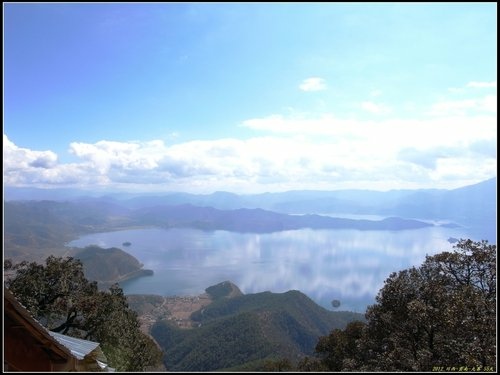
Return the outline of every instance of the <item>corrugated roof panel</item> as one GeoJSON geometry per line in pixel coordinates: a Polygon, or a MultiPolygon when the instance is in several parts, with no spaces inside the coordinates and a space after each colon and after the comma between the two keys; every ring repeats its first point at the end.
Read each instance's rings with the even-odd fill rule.
{"type": "Polygon", "coordinates": [[[31,314],[19,301],[9,289],[4,286],[4,315],[7,306],[7,310],[8,309],[12,308],[13,310],[22,320],[21,324],[25,325],[25,327],[32,327],[34,331],[30,332],[37,332],[38,339],[43,339],[52,341],[54,346],[53,350],[60,355],[68,356],[72,356],[72,354],[67,347],[58,342],[55,338],[48,335],[49,331],[37,320],[31,314]]]}
{"type": "Polygon", "coordinates": [[[49,331],[49,334],[56,339],[59,343],[63,345],[70,350],[72,354],[81,360],[82,359],[98,347],[99,343],[67,336],[56,332],[49,331]]]}

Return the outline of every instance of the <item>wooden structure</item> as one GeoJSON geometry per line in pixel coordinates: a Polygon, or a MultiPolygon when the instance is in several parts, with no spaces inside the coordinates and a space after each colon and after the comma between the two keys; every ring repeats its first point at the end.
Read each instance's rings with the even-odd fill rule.
{"type": "Polygon", "coordinates": [[[4,287],[4,371],[31,371],[35,372],[46,371],[114,371],[107,367],[105,357],[98,344],[90,341],[78,339],[49,331],[33,318],[8,289],[4,287]]]}

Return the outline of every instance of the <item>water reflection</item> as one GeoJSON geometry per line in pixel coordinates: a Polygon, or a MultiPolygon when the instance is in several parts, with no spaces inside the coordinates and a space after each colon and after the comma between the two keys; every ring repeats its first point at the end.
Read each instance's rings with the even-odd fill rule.
{"type": "Polygon", "coordinates": [[[292,289],[300,290],[324,307],[330,309],[332,299],[341,300],[341,309],[364,312],[367,305],[373,303],[375,296],[390,273],[422,263],[426,254],[431,255],[438,252],[451,249],[452,245],[446,240],[450,237],[468,237],[456,229],[433,227],[416,230],[398,231],[316,230],[307,229],[266,234],[245,234],[222,231],[207,232],[191,229],[143,229],[95,234],[82,237],[68,245],[82,247],[93,243],[103,247],[121,247],[125,240],[133,244],[125,249],[143,263],[145,268],[154,270],[154,276],[136,279],[123,284],[124,291],[129,294],[136,293],[170,295],[196,295],[202,293],[206,287],[225,280],[232,280],[245,294],[265,291],[282,292],[292,289]]]}

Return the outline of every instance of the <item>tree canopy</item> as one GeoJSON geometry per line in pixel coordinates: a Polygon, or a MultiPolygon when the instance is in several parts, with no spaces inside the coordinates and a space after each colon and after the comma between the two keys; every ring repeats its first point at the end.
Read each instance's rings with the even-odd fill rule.
{"type": "Polygon", "coordinates": [[[90,282],[84,276],[82,263],[78,259],[49,256],[46,260],[45,265],[25,262],[14,265],[9,261],[4,262],[4,269],[10,269],[16,272],[6,280],[5,284],[34,317],[50,330],[71,336],[99,342],[109,361],[110,366],[120,371],[142,371],[149,366],[154,366],[161,362],[162,353],[151,339],[140,331],[136,313],[129,308],[122,290],[116,283],[107,291],[99,291],[96,282],[90,282]]]}
{"type": "MultiPolygon", "coordinates": [[[[483,241],[460,240],[454,247],[454,251],[427,257],[422,265],[391,274],[376,298],[376,303],[368,308],[366,314],[367,323],[352,322],[343,330],[335,330],[320,339],[316,347],[320,359],[315,368],[327,370],[395,371],[478,370],[493,370],[496,362],[496,246],[483,241]]],[[[311,363],[309,359],[306,364],[311,368],[311,363]]]]}

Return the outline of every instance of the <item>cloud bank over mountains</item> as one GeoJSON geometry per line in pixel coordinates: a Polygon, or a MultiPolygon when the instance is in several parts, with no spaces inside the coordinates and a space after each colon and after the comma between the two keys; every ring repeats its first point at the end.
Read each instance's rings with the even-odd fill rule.
{"type": "MultiPolygon", "coordinates": [[[[118,142],[105,139],[94,143],[72,142],[68,151],[76,161],[69,163],[59,162],[58,155],[50,150],[31,150],[15,144],[4,133],[4,181],[7,186],[84,187],[105,187],[144,191],[170,191],[207,192],[222,190],[248,193],[300,189],[315,189],[364,188],[385,190],[393,188],[451,188],[481,181],[496,175],[496,94],[494,106],[491,94],[482,98],[468,101],[444,102],[433,106],[434,114],[416,120],[400,118],[374,119],[337,118],[334,114],[296,113],[292,115],[275,114],[243,121],[239,126],[255,132],[255,136],[246,139],[226,138],[210,140],[196,140],[167,145],[163,140],[118,142]]],[[[469,87],[484,87],[478,82],[470,82],[469,87]]]]}

